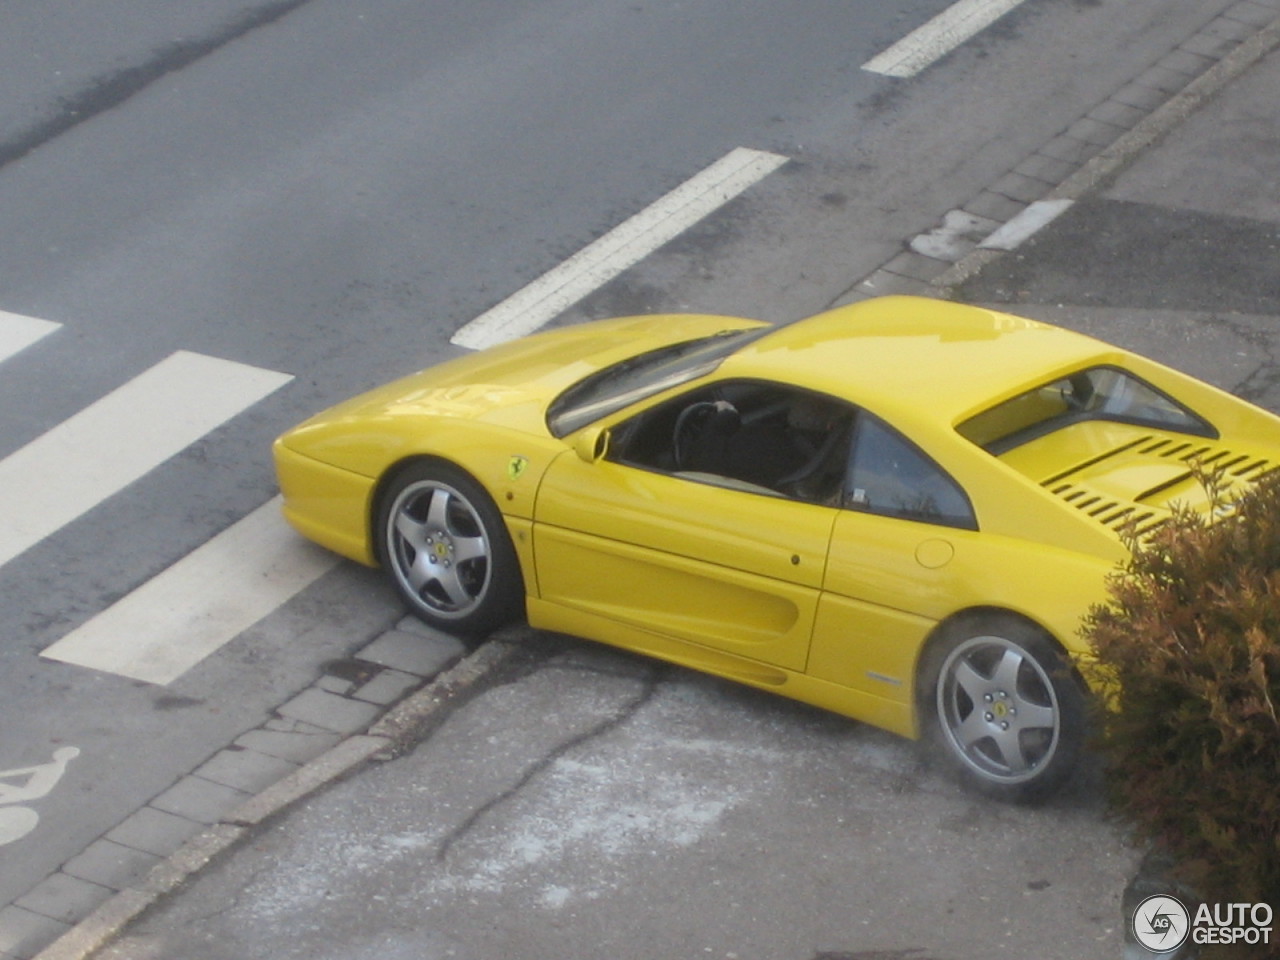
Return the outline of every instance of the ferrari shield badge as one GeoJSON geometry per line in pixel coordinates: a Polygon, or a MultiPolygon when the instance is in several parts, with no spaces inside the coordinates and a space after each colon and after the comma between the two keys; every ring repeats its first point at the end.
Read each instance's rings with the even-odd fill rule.
{"type": "Polygon", "coordinates": [[[507,466],[507,473],[508,479],[514,481],[519,479],[524,473],[528,466],[528,460],[525,456],[513,455],[510,459],[507,466]]]}

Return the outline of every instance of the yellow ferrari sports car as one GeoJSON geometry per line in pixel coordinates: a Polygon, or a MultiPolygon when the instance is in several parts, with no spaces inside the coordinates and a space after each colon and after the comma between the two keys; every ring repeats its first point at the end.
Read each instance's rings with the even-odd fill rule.
{"type": "Polygon", "coordinates": [[[587,322],[454,359],[343,403],[282,435],[274,449],[287,518],[302,534],[355,561],[384,567],[413,613],[440,629],[475,636],[523,614],[531,625],[623,647],[798,699],[913,738],[930,737],[982,791],[1012,799],[1044,795],[1069,775],[1083,744],[1086,690],[1076,666],[1089,652],[1079,633],[1083,614],[1105,596],[1104,579],[1126,555],[1126,533],[1142,536],[1166,520],[1173,501],[1211,510],[1196,471],[1218,470],[1229,489],[1246,489],[1280,462],[1280,419],[1218,389],[1114,346],[1062,329],[984,309],[927,299],[894,297],[858,303],[783,326],[708,315],[665,315],[587,322]]]}

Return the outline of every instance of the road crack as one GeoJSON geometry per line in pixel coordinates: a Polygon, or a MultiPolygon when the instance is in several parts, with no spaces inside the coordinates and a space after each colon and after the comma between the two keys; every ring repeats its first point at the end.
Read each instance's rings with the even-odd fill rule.
{"type": "Polygon", "coordinates": [[[489,813],[517,795],[533,781],[563,757],[579,747],[610,732],[625,723],[653,698],[661,679],[661,667],[655,667],[643,680],[642,689],[610,716],[588,729],[564,741],[531,765],[512,786],[494,796],[471,812],[464,821],[451,830],[444,838],[434,858],[438,862],[444,862],[454,846],[476,827],[489,813]]]}
{"type": "Polygon", "coordinates": [[[14,162],[83,123],[118,106],[163,77],[186,67],[260,27],[272,24],[310,0],[277,0],[245,12],[205,37],[179,39],[161,46],[145,62],[96,77],[77,93],[59,98],[56,112],[6,141],[0,142],[0,168],[14,162]]]}
{"type": "Polygon", "coordinates": [[[1261,359],[1256,367],[1246,377],[1233,387],[1232,392],[1239,397],[1257,405],[1264,406],[1265,401],[1280,384],[1280,361],[1277,357],[1272,340],[1266,333],[1252,326],[1229,317],[1215,316],[1214,321],[1220,324],[1254,350],[1261,359]]]}

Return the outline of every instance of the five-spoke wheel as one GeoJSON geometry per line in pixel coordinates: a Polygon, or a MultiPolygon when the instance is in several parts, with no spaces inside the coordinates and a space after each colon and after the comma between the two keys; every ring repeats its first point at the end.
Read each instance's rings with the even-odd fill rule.
{"type": "Polygon", "coordinates": [[[954,630],[935,647],[928,667],[926,692],[931,693],[936,715],[936,738],[965,775],[983,791],[1012,799],[1037,799],[1058,786],[1074,767],[1084,736],[1084,699],[1079,685],[1058,650],[1044,633],[1016,619],[995,617],[973,621],[954,630]]]}
{"type": "Polygon", "coordinates": [[[400,593],[415,614],[432,624],[454,632],[472,634],[490,631],[515,616],[524,591],[516,558],[500,514],[486,493],[467,475],[449,465],[424,462],[407,467],[392,479],[382,497],[378,524],[380,557],[400,593]]]}

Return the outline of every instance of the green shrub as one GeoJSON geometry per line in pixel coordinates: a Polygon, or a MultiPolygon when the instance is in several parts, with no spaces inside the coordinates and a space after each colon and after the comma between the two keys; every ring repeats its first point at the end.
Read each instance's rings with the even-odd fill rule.
{"type": "MultiPolygon", "coordinates": [[[[1268,902],[1280,912],[1280,569],[1280,477],[1273,475],[1237,502],[1232,516],[1213,524],[1189,510],[1179,510],[1158,532],[1131,543],[1132,558],[1110,583],[1110,600],[1089,614],[1084,631],[1096,649],[1098,676],[1111,678],[1113,694],[1098,716],[1099,748],[1107,764],[1108,789],[1114,809],[1133,825],[1140,838],[1168,850],[1186,882],[1208,903],[1268,902]]],[[[1215,477],[1201,478],[1212,494],[1220,488],[1215,477]]],[[[1214,496],[1222,513],[1224,499],[1214,496]]]]}

